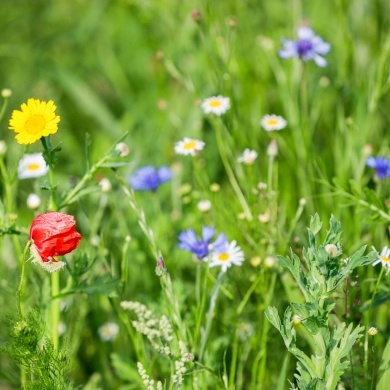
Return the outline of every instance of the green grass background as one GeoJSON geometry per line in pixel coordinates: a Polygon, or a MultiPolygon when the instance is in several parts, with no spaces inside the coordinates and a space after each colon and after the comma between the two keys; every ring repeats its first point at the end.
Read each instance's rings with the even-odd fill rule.
{"type": "MultiPolygon", "coordinates": [[[[285,308],[291,297],[284,289],[283,271],[250,266],[249,258],[284,255],[291,246],[298,251],[305,243],[310,214],[318,212],[326,225],[331,213],[342,222],[344,234],[342,244],[346,255],[364,244],[380,249],[388,243],[388,220],[376,219],[377,213],[359,205],[359,200],[368,200],[363,188],[372,188],[384,210],[389,194],[388,181],[375,182],[373,170],[365,168],[365,145],[372,145],[372,155],[389,156],[390,101],[389,88],[390,23],[390,4],[387,0],[271,1],[251,1],[103,0],[85,1],[1,0],[0,5],[1,24],[0,55],[0,87],[13,90],[0,135],[8,144],[7,165],[12,172],[25,150],[14,141],[7,122],[12,110],[31,97],[55,101],[61,119],[59,132],[52,137],[52,144],[63,143],[56,172],[60,191],[66,191],[85,171],[85,137],[88,132],[92,141],[92,159],[97,160],[124,131],[130,150],[129,165],[119,171],[126,177],[139,166],[151,164],[172,166],[176,177],[154,194],[144,193],[137,195],[168,266],[187,327],[194,326],[196,268],[189,254],[177,249],[177,235],[182,229],[210,224],[237,241],[244,251],[247,260],[242,268],[229,270],[225,287],[228,292],[220,296],[206,363],[219,374],[229,369],[236,340],[231,336],[243,322],[251,325],[253,332],[239,350],[240,368],[237,373],[236,389],[287,388],[285,377],[292,380],[295,362],[289,361],[281,384],[279,376],[281,363],[287,354],[278,334],[268,329],[263,315],[267,302],[285,308]],[[219,94],[231,97],[231,109],[223,118],[228,156],[255,218],[249,222],[238,218],[241,208],[231,188],[218,152],[212,121],[202,113],[199,104],[202,99],[219,94]],[[277,56],[281,37],[295,39],[297,26],[306,22],[331,45],[327,67],[319,68],[312,62],[302,65],[297,59],[282,60],[277,56]],[[252,193],[258,182],[268,182],[267,146],[272,139],[278,140],[279,152],[273,178],[278,194],[276,212],[270,225],[260,223],[256,216],[269,208],[269,200],[252,193]],[[221,183],[219,193],[204,191],[195,178],[191,159],[174,155],[173,144],[185,136],[205,140],[207,146],[197,161],[197,169],[208,190],[210,183],[221,183]],[[287,128],[276,134],[266,133],[258,123],[266,113],[282,115],[289,123],[287,128]],[[245,147],[258,150],[259,158],[251,169],[237,165],[236,159],[245,147]],[[351,192],[350,180],[355,180],[356,198],[351,201],[323,183],[332,183],[334,177],[346,192],[351,192]],[[257,277],[261,279],[243,313],[238,317],[235,309],[257,277]],[[197,201],[204,198],[212,199],[214,211],[204,216],[196,208],[197,201]],[[257,382],[253,367],[264,358],[263,384],[257,382]],[[301,197],[308,202],[299,221],[295,223],[294,218],[301,197]],[[179,192],[183,183],[191,183],[193,190],[185,197],[179,192]],[[196,7],[202,18],[196,23],[190,15],[196,7]],[[275,292],[269,290],[275,273],[275,292]],[[260,355],[265,342],[267,355],[260,355]],[[285,235],[291,227],[292,236],[285,235]]],[[[132,237],[129,249],[129,279],[120,298],[144,302],[161,315],[166,309],[154,270],[155,263],[146,240],[111,171],[105,170],[99,174],[112,179],[114,190],[105,200],[97,193],[69,207],[67,212],[74,214],[84,237],[80,250],[94,263],[88,282],[108,273],[114,278],[120,273],[118,262],[127,234],[132,237]],[[92,247],[88,240],[97,234],[101,239],[98,247],[92,247]]],[[[69,309],[62,315],[69,328],[65,335],[75,367],[71,374],[74,384],[84,385],[93,377],[97,384],[90,389],[142,388],[135,370],[137,360],[132,343],[122,329],[119,337],[113,344],[100,342],[96,330],[106,320],[118,321],[113,299],[104,294],[79,294],[68,297],[69,309]],[[133,367],[132,380],[125,381],[113,367],[110,356],[114,352],[128,360],[128,367],[133,367]]],[[[16,309],[13,304],[18,277],[17,261],[12,258],[9,239],[4,238],[2,244],[0,312],[4,315],[16,309]]],[[[370,267],[359,272],[360,287],[350,291],[348,320],[362,321],[362,315],[353,303],[368,301],[379,269],[370,267]]],[[[15,206],[19,225],[29,226],[34,214],[24,206],[27,194],[40,189],[37,181],[14,182],[15,206]]],[[[49,281],[35,268],[30,270],[28,301],[44,309],[49,281]]],[[[378,362],[389,335],[389,316],[383,304],[371,319],[381,330],[375,353],[378,362]]],[[[6,357],[2,355],[0,375],[5,387],[18,388],[19,371],[6,357]]],[[[150,356],[150,368],[157,379],[163,372],[150,356]]],[[[210,384],[210,389],[219,388],[205,373],[202,382],[210,384]]],[[[389,293],[387,278],[383,282],[382,293],[389,293]]],[[[184,388],[196,388],[189,376],[184,388]]],[[[29,147],[28,152],[41,150],[38,143],[29,147]]],[[[2,339],[7,340],[6,331],[1,330],[2,339]]],[[[62,284],[70,277],[64,273],[62,284]]]]}

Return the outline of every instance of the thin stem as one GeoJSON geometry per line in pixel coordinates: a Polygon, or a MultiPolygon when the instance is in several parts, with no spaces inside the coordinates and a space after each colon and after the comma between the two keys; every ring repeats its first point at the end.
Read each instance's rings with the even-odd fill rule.
{"type": "Polygon", "coordinates": [[[21,302],[23,289],[23,285],[25,276],[25,267],[28,256],[27,254],[31,244],[31,241],[29,240],[23,252],[21,263],[22,263],[20,279],[19,285],[17,291],[17,304],[19,316],[21,319],[23,316],[22,307],[21,302]]]}
{"type": "MultiPolygon", "coordinates": [[[[367,328],[371,317],[371,314],[375,297],[382,278],[384,273],[385,267],[382,267],[378,278],[375,287],[368,312],[367,311],[367,315],[366,328],[367,328]]],[[[368,342],[368,338],[369,334],[368,333],[368,329],[366,329],[365,333],[364,352],[364,363],[367,376],[369,373],[368,357],[369,353],[368,342]]]]}
{"type": "Polygon", "coordinates": [[[207,315],[205,331],[202,338],[201,347],[199,357],[199,361],[202,361],[203,356],[208,338],[211,330],[211,328],[214,312],[215,307],[220,285],[224,275],[225,275],[225,272],[221,271],[213,288],[210,299],[210,303],[209,310],[207,315]]]}
{"type": "Polygon", "coordinates": [[[229,179],[231,185],[243,209],[245,216],[247,220],[253,220],[252,214],[243,194],[241,190],[227,156],[222,134],[222,128],[221,124],[219,120],[215,121],[216,138],[219,151],[221,158],[223,164],[229,179]]]}

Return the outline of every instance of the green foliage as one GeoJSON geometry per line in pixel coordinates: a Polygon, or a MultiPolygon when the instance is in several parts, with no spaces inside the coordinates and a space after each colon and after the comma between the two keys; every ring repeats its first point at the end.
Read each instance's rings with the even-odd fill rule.
{"type": "Polygon", "coordinates": [[[69,374],[71,370],[71,365],[67,351],[62,349],[56,350],[49,338],[43,337],[44,331],[44,323],[37,312],[30,311],[25,318],[8,317],[8,327],[10,339],[8,343],[1,347],[1,350],[7,354],[21,367],[25,370],[27,381],[22,387],[23,390],[39,389],[48,390],[71,390],[74,388],[69,381],[69,374]]]}
{"type": "Polygon", "coordinates": [[[357,340],[362,337],[364,327],[358,326],[354,328],[352,322],[347,328],[345,322],[334,326],[329,323],[330,315],[336,304],[332,295],[336,289],[352,272],[357,267],[370,264],[379,256],[374,250],[364,257],[365,246],[341,263],[339,259],[341,252],[340,240],[341,236],[341,224],[332,216],[330,220],[330,226],[323,243],[319,245],[316,238],[321,229],[322,224],[317,214],[311,219],[309,233],[309,247],[302,251],[304,263],[295,254],[288,258],[279,257],[279,262],[291,272],[307,301],[303,304],[291,302],[291,306],[299,319],[312,337],[314,342],[314,350],[310,357],[297,347],[297,339],[292,316],[292,309],[287,307],[282,324],[276,307],[269,307],[266,315],[271,324],[281,333],[286,348],[298,359],[296,376],[298,389],[313,389],[331,390],[335,389],[342,375],[350,363],[346,358],[357,340]]]}

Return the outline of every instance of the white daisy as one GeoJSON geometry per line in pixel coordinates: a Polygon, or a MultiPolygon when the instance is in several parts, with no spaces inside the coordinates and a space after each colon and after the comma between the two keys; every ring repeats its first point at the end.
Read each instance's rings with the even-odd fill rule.
{"type": "Polygon", "coordinates": [[[200,151],[204,149],[205,143],[202,141],[185,137],[182,141],[179,141],[175,144],[174,149],[177,154],[184,155],[190,155],[195,156],[200,151]]]}
{"type": "Polygon", "coordinates": [[[46,174],[50,170],[46,163],[43,157],[42,153],[35,153],[31,154],[25,154],[19,162],[18,169],[18,179],[36,178],[40,177],[46,174]]]}
{"type": "Polygon", "coordinates": [[[386,245],[382,250],[378,259],[373,262],[373,266],[377,265],[377,264],[381,263],[384,268],[386,268],[386,274],[389,274],[390,272],[390,250],[386,245]]]}
{"type": "Polygon", "coordinates": [[[239,266],[241,266],[244,260],[244,254],[240,247],[237,244],[235,240],[229,243],[227,242],[224,248],[220,248],[212,253],[212,258],[210,262],[210,267],[221,266],[222,272],[226,272],[229,267],[233,264],[239,266]]]}
{"type": "Polygon", "coordinates": [[[240,157],[237,158],[237,161],[244,164],[249,165],[253,164],[257,157],[258,157],[258,153],[256,151],[246,148],[240,157]]]}
{"type": "Polygon", "coordinates": [[[202,102],[201,107],[206,115],[211,113],[215,114],[219,116],[225,113],[230,107],[230,98],[221,96],[222,95],[217,95],[219,96],[214,96],[206,99],[202,102]]]}
{"type": "Polygon", "coordinates": [[[281,130],[287,126],[287,121],[282,117],[274,114],[270,115],[267,114],[262,118],[260,123],[263,128],[267,131],[281,130]]]}
{"type": "Polygon", "coordinates": [[[117,336],[119,332],[119,328],[118,324],[111,322],[107,322],[98,328],[98,332],[102,341],[114,341],[117,336]]]}

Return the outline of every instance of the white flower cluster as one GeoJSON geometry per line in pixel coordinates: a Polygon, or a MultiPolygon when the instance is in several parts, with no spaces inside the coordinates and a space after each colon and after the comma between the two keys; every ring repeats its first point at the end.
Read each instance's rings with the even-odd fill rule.
{"type": "Polygon", "coordinates": [[[144,305],[138,302],[128,301],[122,301],[120,305],[125,310],[133,311],[137,317],[137,321],[132,321],[132,324],[135,329],[146,336],[153,347],[158,352],[165,355],[171,355],[171,351],[169,345],[173,339],[173,333],[171,325],[167,317],[163,315],[160,320],[144,305]]]}
{"type": "Polygon", "coordinates": [[[194,355],[188,352],[186,347],[183,341],[179,340],[179,347],[181,356],[180,360],[175,361],[175,373],[172,378],[172,382],[176,384],[177,385],[177,389],[181,389],[182,383],[184,379],[183,377],[186,372],[187,372],[187,368],[185,366],[186,363],[191,362],[194,360],[194,355]]]}
{"type": "MultiPolygon", "coordinates": [[[[147,390],[155,390],[154,384],[156,382],[150,378],[147,374],[146,371],[143,366],[142,363],[138,362],[137,364],[137,368],[143,382],[147,390]]],[[[156,390],[161,390],[163,389],[162,382],[158,381],[156,385],[156,390]]]]}

